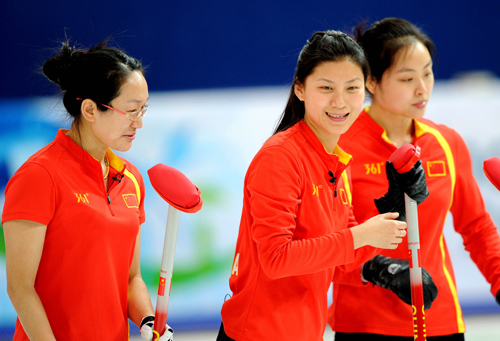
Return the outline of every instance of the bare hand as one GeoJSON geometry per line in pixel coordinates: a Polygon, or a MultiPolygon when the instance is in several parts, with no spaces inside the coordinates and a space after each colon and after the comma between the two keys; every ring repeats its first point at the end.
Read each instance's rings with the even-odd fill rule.
{"type": "Polygon", "coordinates": [[[402,242],[404,236],[406,236],[406,230],[407,226],[406,222],[395,220],[398,216],[398,213],[389,212],[372,217],[364,223],[357,226],[352,227],[351,230],[353,236],[355,249],[367,245],[384,249],[396,249],[398,245],[402,242]]]}

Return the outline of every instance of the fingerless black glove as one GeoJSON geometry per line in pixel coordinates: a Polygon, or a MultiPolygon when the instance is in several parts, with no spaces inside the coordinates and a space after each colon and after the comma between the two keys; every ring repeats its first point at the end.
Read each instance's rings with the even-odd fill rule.
{"type": "Polygon", "coordinates": [[[426,183],[425,175],[425,171],[419,159],[415,164],[408,172],[400,174],[396,171],[390,161],[386,161],[386,174],[389,186],[387,193],[379,199],[375,199],[375,204],[379,212],[379,213],[396,212],[400,213],[397,220],[402,221],[406,221],[405,206],[404,193],[417,202],[417,205],[421,203],[427,198],[429,194],[426,183]]]}
{"type": "MultiPolygon", "coordinates": [[[[411,305],[411,290],[409,268],[409,261],[401,259],[386,257],[381,255],[377,255],[369,261],[364,264],[362,273],[365,280],[382,287],[390,290],[396,294],[401,300],[410,305],[411,305]]],[[[426,310],[430,308],[438,293],[438,289],[432,279],[431,275],[422,267],[422,278],[424,302],[424,309],[426,310]]],[[[499,295],[496,296],[498,301],[499,295]]]]}

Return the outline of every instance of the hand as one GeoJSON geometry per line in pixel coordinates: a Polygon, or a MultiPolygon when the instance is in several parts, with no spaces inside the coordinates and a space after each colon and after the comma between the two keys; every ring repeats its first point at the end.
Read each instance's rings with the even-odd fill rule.
{"type": "Polygon", "coordinates": [[[406,221],[405,208],[404,193],[417,202],[417,205],[423,202],[429,195],[425,177],[425,171],[419,159],[410,171],[400,174],[396,171],[390,161],[386,161],[386,175],[388,180],[389,186],[387,193],[382,197],[378,199],[375,199],[375,204],[379,212],[379,213],[394,212],[398,212],[399,216],[397,220],[406,221]]]}
{"type": "MultiPolygon", "coordinates": [[[[153,336],[154,316],[152,315],[148,315],[142,319],[140,326],[140,330],[142,339],[146,340],[151,341],[153,340],[153,336]]],[[[167,324],[166,329],[164,333],[157,341],[172,341],[174,332],[172,328],[167,324]]]]}
{"type": "MultiPolygon", "coordinates": [[[[409,268],[409,261],[401,259],[386,257],[381,255],[377,255],[363,265],[362,274],[365,280],[382,287],[390,290],[396,294],[401,300],[410,305],[411,305],[411,290],[409,268]]],[[[424,302],[424,310],[429,309],[436,298],[438,293],[438,289],[432,279],[431,275],[422,267],[422,278],[424,302]]],[[[497,301],[499,296],[497,293],[497,301]]]]}
{"type": "Polygon", "coordinates": [[[498,293],[497,291],[496,300],[497,302],[500,306],[500,290],[498,293]]]}
{"type": "Polygon", "coordinates": [[[406,236],[406,230],[407,225],[406,222],[397,221],[398,213],[385,213],[371,218],[364,223],[353,227],[350,229],[353,236],[354,246],[355,249],[363,246],[368,245],[378,248],[391,249],[396,249],[398,245],[402,242],[404,236],[406,236]]]}

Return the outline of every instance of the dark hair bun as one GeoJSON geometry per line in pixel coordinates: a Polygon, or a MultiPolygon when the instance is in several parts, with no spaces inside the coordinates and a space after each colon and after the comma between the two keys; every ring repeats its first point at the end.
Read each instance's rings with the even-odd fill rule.
{"type": "Polygon", "coordinates": [[[80,119],[82,100],[89,99],[95,102],[99,110],[103,111],[108,110],[102,104],[109,104],[120,92],[120,88],[131,72],[137,71],[143,74],[144,70],[140,61],[127,55],[120,49],[107,46],[108,39],[89,49],[72,47],[67,37],[59,49],[55,51],[54,55],[43,64],[42,71],[46,78],[59,86],[63,93],[63,103],[70,116],[78,123],[80,119]]]}
{"type": "Polygon", "coordinates": [[[67,39],[63,44],[58,54],[52,57],[45,62],[42,69],[44,75],[51,81],[60,86],[63,91],[67,90],[71,82],[76,80],[72,76],[72,71],[79,60],[86,54],[86,50],[80,50],[75,47],[72,47],[67,39]]]}

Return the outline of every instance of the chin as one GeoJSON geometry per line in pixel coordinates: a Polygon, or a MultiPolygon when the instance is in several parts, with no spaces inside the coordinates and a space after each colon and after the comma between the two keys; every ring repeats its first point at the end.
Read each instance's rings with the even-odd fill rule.
{"type": "Polygon", "coordinates": [[[130,145],[126,146],[118,146],[115,148],[110,148],[113,149],[120,152],[126,152],[131,149],[132,145],[131,143],[130,145]]]}

